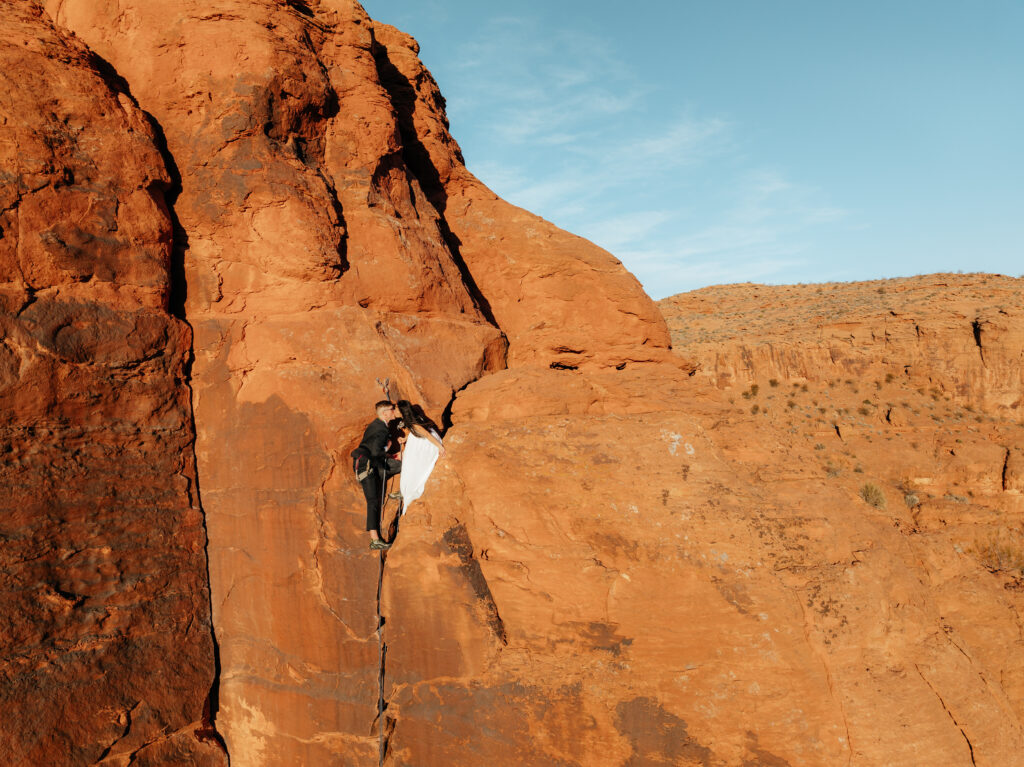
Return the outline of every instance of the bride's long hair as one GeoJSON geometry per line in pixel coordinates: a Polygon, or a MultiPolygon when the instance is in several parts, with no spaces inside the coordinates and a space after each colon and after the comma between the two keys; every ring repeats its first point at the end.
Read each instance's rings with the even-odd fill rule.
{"type": "Polygon", "coordinates": [[[401,415],[404,427],[410,431],[415,427],[422,427],[422,421],[408,400],[398,400],[397,407],[401,415]]]}

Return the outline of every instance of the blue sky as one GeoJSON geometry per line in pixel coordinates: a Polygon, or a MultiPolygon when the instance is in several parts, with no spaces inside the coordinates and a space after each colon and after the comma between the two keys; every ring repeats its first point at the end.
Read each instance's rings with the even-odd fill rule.
{"type": "Polygon", "coordinates": [[[497,4],[454,0],[363,0],[369,15],[412,34],[448,102],[448,115],[470,170],[502,197],[606,248],[622,260],[655,299],[711,284],[738,282],[796,283],[893,277],[938,271],[989,271],[1024,275],[1024,4],[1021,0],[822,2],[818,0],[648,0],[630,4],[600,0],[526,0],[497,4]]]}

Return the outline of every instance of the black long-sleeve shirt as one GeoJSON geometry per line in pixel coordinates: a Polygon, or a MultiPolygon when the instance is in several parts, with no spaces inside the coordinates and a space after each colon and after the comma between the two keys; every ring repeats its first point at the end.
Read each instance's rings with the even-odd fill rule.
{"type": "Polygon", "coordinates": [[[386,456],[386,449],[391,436],[388,426],[380,419],[376,417],[366,428],[362,439],[356,451],[364,450],[376,464],[380,464],[386,456]]]}

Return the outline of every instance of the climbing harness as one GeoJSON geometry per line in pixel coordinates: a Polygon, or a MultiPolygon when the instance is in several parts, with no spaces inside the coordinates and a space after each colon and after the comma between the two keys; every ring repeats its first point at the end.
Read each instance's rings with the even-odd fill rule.
{"type": "Polygon", "coordinates": [[[358,452],[354,452],[353,457],[353,470],[359,482],[363,482],[370,474],[372,470],[372,463],[368,454],[358,452]]]}

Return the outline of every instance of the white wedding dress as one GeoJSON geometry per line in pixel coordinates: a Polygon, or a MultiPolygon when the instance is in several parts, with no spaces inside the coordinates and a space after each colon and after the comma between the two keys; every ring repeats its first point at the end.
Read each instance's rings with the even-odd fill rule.
{"type": "MultiPolygon", "coordinates": [[[[400,489],[403,501],[402,513],[405,514],[411,504],[423,494],[426,483],[434,467],[439,456],[439,449],[434,443],[424,437],[420,437],[410,431],[405,446],[402,459],[402,469],[400,475],[400,489]]],[[[439,435],[431,429],[431,434],[440,441],[439,435]]]]}

